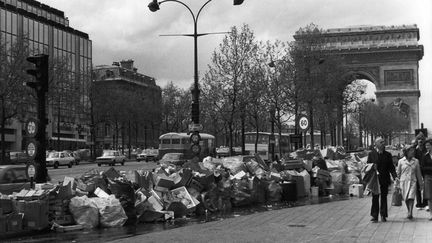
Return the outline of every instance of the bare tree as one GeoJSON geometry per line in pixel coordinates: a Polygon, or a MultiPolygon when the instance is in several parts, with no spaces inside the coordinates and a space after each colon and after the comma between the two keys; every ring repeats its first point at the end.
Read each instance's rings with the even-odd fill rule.
{"type": "Polygon", "coordinates": [[[29,55],[28,43],[22,38],[17,38],[16,42],[10,43],[0,43],[0,96],[1,116],[0,120],[1,132],[1,148],[2,152],[1,157],[1,162],[5,164],[5,154],[6,150],[5,141],[5,130],[7,124],[14,118],[23,118],[26,111],[30,110],[31,105],[34,101],[30,95],[30,89],[25,86],[25,81],[30,81],[30,77],[26,74],[25,70],[30,67],[26,59],[29,55]]]}
{"type": "Polygon", "coordinates": [[[243,107],[241,95],[245,93],[241,90],[244,88],[245,73],[244,70],[246,65],[250,63],[253,51],[256,47],[254,36],[248,25],[243,25],[240,31],[236,27],[232,27],[230,35],[225,36],[217,51],[213,53],[209,69],[203,79],[206,87],[202,88],[213,95],[216,107],[220,110],[222,117],[226,122],[229,135],[229,142],[230,152],[232,152],[234,141],[233,137],[236,123],[238,121],[239,111],[243,107]]]}

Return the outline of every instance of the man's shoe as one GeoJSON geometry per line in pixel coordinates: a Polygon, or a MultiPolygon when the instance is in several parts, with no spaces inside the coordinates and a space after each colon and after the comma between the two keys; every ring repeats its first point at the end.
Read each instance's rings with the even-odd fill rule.
{"type": "Polygon", "coordinates": [[[381,221],[383,222],[387,222],[386,217],[381,217],[381,221]]]}
{"type": "Polygon", "coordinates": [[[378,222],[378,218],[377,218],[374,217],[370,220],[374,223],[378,222]]]}

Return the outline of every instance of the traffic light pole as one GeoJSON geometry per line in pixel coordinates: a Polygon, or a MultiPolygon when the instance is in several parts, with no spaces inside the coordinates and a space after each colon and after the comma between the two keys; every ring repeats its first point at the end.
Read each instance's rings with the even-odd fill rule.
{"type": "Polygon", "coordinates": [[[41,55],[32,56],[27,58],[27,61],[35,64],[35,69],[31,69],[27,70],[27,74],[34,76],[35,80],[33,80],[26,82],[26,85],[30,87],[36,91],[37,103],[37,113],[38,123],[37,130],[35,136],[36,144],[34,162],[35,160],[35,183],[43,183],[47,182],[48,174],[46,167],[46,134],[45,134],[47,122],[46,115],[46,93],[48,90],[48,55],[40,54],[41,55]]]}
{"type": "Polygon", "coordinates": [[[39,123],[38,130],[35,139],[37,144],[35,153],[36,175],[35,179],[36,183],[43,183],[47,181],[48,173],[46,167],[46,136],[45,134],[46,130],[47,120],[45,116],[46,112],[45,102],[46,98],[45,92],[40,89],[37,93],[37,116],[39,123]]]}

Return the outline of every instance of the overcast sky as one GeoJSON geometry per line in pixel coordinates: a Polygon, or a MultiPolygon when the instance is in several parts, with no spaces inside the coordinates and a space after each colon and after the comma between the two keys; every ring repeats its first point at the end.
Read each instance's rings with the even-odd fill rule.
{"type": "MultiPolygon", "coordinates": [[[[160,86],[164,86],[168,81],[172,81],[179,86],[185,88],[193,83],[193,37],[161,37],[160,34],[182,34],[193,33],[192,17],[186,8],[174,2],[162,3],[160,11],[153,13],[148,10],[147,5],[152,0],[40,0],[41,2],[65,12],[71,27],[88,33],[93,43],[93,65],[107,64],[124,59],[133,59],[139,72],[155,78],[160,86]]],[[[233,0],[212,0],[201,13],[198,23],[198,32],[206,32],[229,31],[232,26],[240,26],[244,23],[248,24],[258,40],[271,40],[291,41],[295,31],[311,23],[315,24],[324,29],[363,25],[392,25],[417,24],[420,30],[420,44],[424,44],[424,58],[420,61],[419,76],[421,94],[420,103],[420,120],[432,133],[432,5],[430,0],[261,0],[244,0],[243,5],[233,6],[233,0]]],[[[201,36],[198,40],[199,66],[200,75],[204,73],[209,62],[211,53],[217,48],[224,35],[201,36]]],[[[183,0],[196,12],[206,0],[183,0]]]]}

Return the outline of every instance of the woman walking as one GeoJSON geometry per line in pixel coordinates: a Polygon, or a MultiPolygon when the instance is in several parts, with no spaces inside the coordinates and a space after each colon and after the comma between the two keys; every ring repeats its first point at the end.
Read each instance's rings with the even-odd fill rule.
{"type": "Polygon", "coordinates": [[[412,213],[414,204],[414,200],[416,196],[416,192],[417,182],[421,190],[423,189],[423,180],[420,169],[419,161],[414,157],[415,153],[415,147],[410,145],[411,146],[406,146],[403,150],[404,157],[398,161],[398,165],[396,171],[398,176],[396,181],[395,186],[401,188],[403,198],[405,202],[408,212],[407,219],[413,219],[412,213]]]}
{"type": "Polygon", "coordinates": [[[425,141],[425,145],[427,153],[423,156],[423,159],[422,163],[424,171],[424,184],[425,182],[424,191],[424,196],[423,194],[424,200],[428,200],[428,206],[430,214],[430,216],[429,220],[431,220],[432,222],[432,139],[428,139],[425,141]]]}

